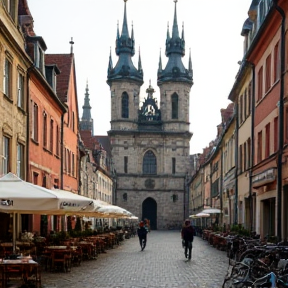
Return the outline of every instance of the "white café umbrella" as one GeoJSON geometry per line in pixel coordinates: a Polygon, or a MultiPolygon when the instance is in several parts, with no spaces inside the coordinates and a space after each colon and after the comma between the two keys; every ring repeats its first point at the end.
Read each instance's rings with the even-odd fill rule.
{"type": "Polygon", "coordinates": [[[201,212],[199,213],[188,216],[195,219],[200,218],[210,217],[210,214],[201,212]]]}
{"type": "Polygon", "coordinates": [[[10,213],[31,214],[65,215],[69,213],[75,214],[93,210],[100,207],[96,205],[93,199],[66,191],[60,190],[50,190],[42,187],[22,180],[12,173],[9,173],[0,178],[0,212],[10,213]]]}
{"type": "Polygon", "coordinates": [[[100,208],[96,210],[98,212],[103,213],[106,215],[102,217],[104,218],[127,218],[133,215],[132,214],[132,213],[125,209],[115,205],[107,204],[108,205],[104,205],[100,208]]]}
{"type": "Polygon", "coordinates": [[[200,212],[202,213],[215,214],[219,214],[223,212],[219,209],[215,208],[206,208],[208,209],[204,209],[204,210],[200,212]]]}
{"type": "Polygon", "coordinates": [[[56,192],[22,180],[12,173],[9,173],[0,178],[0,212],[9,213],[13,213],[13,250],[15,253],[16,243],[16,224],[15,215],[16,213],[25,214],[39,214],[60,215],[84,213],[86,211],[96,209],[95,203],[92,199],[69,192],[56,192]]]}

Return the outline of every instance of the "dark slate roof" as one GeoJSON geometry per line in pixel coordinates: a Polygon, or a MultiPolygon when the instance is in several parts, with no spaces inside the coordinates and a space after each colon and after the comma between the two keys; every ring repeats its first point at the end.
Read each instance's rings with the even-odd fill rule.
{"type": "Polygon", "coordinates": [[[69,85],[69,81],[72,70],[73,64],[73,54],[46,54],[45,57],[45,63],[46,65],[57,64],[58,67],[60,71],[60,73],[57,77],[57,94],[59,98],[60,98],[62,102],[67,102],[67,94],[69,85]]]}
{"type": "Polygon", "coordinates": [[[103,147],[105,151],[106,151],[109,156],[111,155],[111,147],[110,140],[109,136],[99,135],[95,135],[94,137],[100,142],[103,147]]]}

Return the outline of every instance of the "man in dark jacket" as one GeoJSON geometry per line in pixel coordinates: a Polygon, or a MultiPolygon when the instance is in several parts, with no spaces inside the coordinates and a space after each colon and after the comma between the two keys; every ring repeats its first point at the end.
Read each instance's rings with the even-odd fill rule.
{"type": "Polygon", "coordinates": [[[185,252],[184,250],[185,258],[189,257],[188,258],[188,260],[191,260],[192,254],[192,244],[194,237],[194,232],[193,228],[190,223],[190,219],[186,219],[184,223],[184,225],[181,231],[181,237],[183,241],[184,239],[184,246],[185,252]],[[187,252],[189,252],[188,256],[187,253],[187,252]]]}
{"type": "Polygon", "coordinates": [[[142,220],[139,224],[139,228],[137,230],[137,236],[138,234],[141,250],[142,252],[145,249],[147,241],[147,231],[145,227],[144,228],[144,223],[142,220]]]}

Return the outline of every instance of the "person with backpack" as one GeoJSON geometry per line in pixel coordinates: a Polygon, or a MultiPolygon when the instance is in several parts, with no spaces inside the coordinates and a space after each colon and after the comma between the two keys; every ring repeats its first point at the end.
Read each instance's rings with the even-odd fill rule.
{"type": "Polygon", "coordinates": [[[193,227],[192,227],[189,219],[186,219],[184,223],[184,225],[181,230],[181,237],[183,242],[184,250],[184,254],[186,259],[191,260],[192,256],[192,243],[194,239],[194,231],[193,227]]]}
{"type": "Polygon", "coordinates": [[[137,230],[137,234],[139,238],[140,248],[141,246],[141,251],[143,251],[145,249],[147,241],[147,233],[148,233],[145,227],[144,228],[144,223],[142,220],[139,224],[139,228],[137,230]]]}

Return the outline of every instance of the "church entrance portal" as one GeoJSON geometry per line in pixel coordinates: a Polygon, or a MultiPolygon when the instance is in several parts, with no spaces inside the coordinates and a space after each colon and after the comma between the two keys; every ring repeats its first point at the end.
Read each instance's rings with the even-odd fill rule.
{"type": "Polygon", "coordinates": [[[144,219],[146,218],[150,220],[150,226],[151,230],[156,230],[157,228],[157,204],[155,200],[149,197],[143,201],[142,206],[142,219],[144,219]]]}

